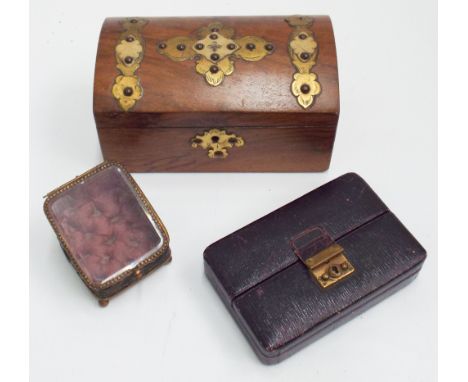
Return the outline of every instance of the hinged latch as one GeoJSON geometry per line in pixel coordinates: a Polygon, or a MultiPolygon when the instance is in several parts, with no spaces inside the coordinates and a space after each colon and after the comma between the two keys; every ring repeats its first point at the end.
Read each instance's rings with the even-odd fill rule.
{"type": "Polygon", "coordinates": [[[324,229],[320,227],[312,227],[292,238],[291,243],[295,253],[306,266],[311,274],[323,288],[328,287],[345,278],[355,271],[353,266],[345,256],[343,247],[336,243],[324,229]]]}

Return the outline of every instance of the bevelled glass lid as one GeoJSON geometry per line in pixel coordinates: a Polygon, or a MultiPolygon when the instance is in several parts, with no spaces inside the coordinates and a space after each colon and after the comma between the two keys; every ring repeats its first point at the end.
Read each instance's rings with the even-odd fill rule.
{"type": "Polygon", "coordinates": [[[66,246],[70,255],[93,285],[101,285],[130,270],[160,249],[163,244],[164,236],[132,184],[129,177],[123,169],[116,165],[110,165],[81,180],[53,196],[49,202],[48,208],[51,220],[66,246]]]}

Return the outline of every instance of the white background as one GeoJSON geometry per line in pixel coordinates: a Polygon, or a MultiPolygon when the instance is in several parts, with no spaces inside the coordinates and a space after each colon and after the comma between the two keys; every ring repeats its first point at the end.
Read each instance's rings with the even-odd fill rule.
{"type": "Polygon", "coordinates": [[[198,3],[179,1],[175,4],[144,1],[114,1],[85,2],[38,1],[31,4],[30,291],[30,369],[32,381],[156,380],[161,381],[214,380],[283,381],[295,380],[336,381],[434,381],[436,373],[436,303],[437,299],[436,180],[436,7],[433,1],[298,1],[288,4],[246,1],[198,3]],[[101,158],[92,112],[92,83],[97,41],[102,19],[108,16],[216,15],[295,14],[330,14],[333,20],[338,53],[341,97],[341,114],[332,164],[329,172],[315,174],[136,174],[136,179],[167,226],[172,239],[173,262],[111,301],[107,309],[101,309],[68,264],[42,212],[42,196],[50,190],[100,162],[101,158]],[[428,259],[418,279],[402,291],[277,366],[264,366],[258,360],[203,274],[202,252],[208,244],[289,201],[348,171],[360,173],[428,250],[428,259]]]}

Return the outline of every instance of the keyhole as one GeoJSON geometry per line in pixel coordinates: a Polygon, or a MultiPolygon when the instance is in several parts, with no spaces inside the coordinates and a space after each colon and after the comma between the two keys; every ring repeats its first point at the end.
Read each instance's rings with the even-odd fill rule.
{"type": "Polygon", "coordinates": [[[336,277],[340,276],[341,272],[340,268],[336,265],[332,265],[330,268],[329,272],[332,277],[336,277]]]}

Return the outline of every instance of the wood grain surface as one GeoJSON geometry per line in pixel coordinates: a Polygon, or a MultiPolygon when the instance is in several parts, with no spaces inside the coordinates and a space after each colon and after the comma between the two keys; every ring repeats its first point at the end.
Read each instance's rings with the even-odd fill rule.
{"type": "Polygon", "coordinates": [[[132,172],[165,171],[324,171],[329,166],[339,113],[339,91],[335,44],[331,22],[327,16],[314,16],[314,23],[311,28],[319,47],[318,59],[313,71],[317,76],[323,90],[311,107],[303,110],[291,92],[291,84],[295,70],[288,55],[288,43],[292,28],[284,21],[284,17],[243,17],[147,18],[148,22],[142,32],[145,43],[144,58],[137,73],[144,91],[143,96],[130,111],[124,112],[112,95],[114,80],[119,73],[116,68],[115,51],[122,29],[121,19],[114,18],[106,19],[100,36],[96,64],[94,90],[94,112],[104,159],[121,161],[132,172]],[[262,37],[275,45],[274,53],[255,63],[234,58],[234,73],[226,77],[220,86],[214,87],[207,84],[203,76],[195,72],[195,61],[174,62],[156,50],[157,43],[172,37],[193,35],[196,30],[216,20],[235,29],[235,37],[252,35],[262,37]],[[190,138],[212,128],[224,128],[243,137],[246,142],[245,147],[230,149],[227,159],[209,158],[203,150],[192,148],[190,138]]]}

